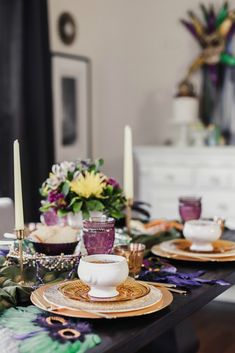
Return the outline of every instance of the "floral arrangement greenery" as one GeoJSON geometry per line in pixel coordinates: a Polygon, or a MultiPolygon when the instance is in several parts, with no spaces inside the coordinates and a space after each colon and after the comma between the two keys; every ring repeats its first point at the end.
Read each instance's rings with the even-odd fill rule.
{"type": "Polygon", "coordinates": [[[123,212],[126,201],[122,189],[116,180],[108,177],[101,172],[100,169],[103,164],[103,160],[101,159],[93,161],[88,160],[81,160],[74,162],[65,161],[59,164],[52,165],[52,170],[40,189],[40,194],[45,198],[41,202],[40,212],[55,211],[58,217],[63,217],[72,212],[74,214],[81,211],[83,215],[83,218],[89,218],[91,211],[100,211],[116,219],[119,219],[123,217],[123,212]]]}

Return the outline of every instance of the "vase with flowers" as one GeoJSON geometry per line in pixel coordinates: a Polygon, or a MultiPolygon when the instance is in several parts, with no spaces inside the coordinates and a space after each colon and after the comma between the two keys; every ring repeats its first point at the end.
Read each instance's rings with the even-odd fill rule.
{"type": "Polygon", "coordinates": [[[103,159],[93,161],[87,160],[80,160],[73,162],[65,161],[61,163],[53,165],[49,177],[45,180],[40,189],[40,193],[43,198],[40,209],[43,215],[45,223],[67,223],[68,221],[76,223],[76,218],[87,219],[92,216],[96,216],[102,214],[118,219],[122,218],[125,205],[125,199],[123,191],[119,184],[115,179],[108,177],[100,171],[103,164],[103,159]]]}

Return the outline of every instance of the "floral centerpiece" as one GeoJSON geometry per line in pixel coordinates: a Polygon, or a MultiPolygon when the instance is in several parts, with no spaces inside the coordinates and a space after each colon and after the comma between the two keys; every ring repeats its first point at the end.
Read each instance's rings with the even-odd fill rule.
{"type": "Polygon", "coordinates": [[[103,160],[100,159],[93,162],[88,160],[81,160],[73,162],[64,161],[63,163],[52,165],[52,170],[40,189],[40,192],[44,199],[41,206],[40,211],[44,213],[50,211],[54,211],[58,217],[63,217],[70,213],[76,214],[81,211],[83,218],[89,218],[91,211],[101,212],[116,219],[122,218],[125,204],[125,199],[122,188],[116,180],[108,177],[101,172],[100,169],[103,164],[103,160]]]}

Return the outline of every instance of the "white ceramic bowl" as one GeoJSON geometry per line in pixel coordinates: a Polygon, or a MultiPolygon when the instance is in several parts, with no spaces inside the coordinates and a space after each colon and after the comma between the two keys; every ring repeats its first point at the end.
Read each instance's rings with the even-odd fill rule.
{"type": "Polygon", "coordinates": [[[220,238],[221,234],[221,229],[220,225],[216,222],[212,221],[200,220],[190,220],[192,221],[187,221],[184,226],[183,233],[186,239],[192,241],[192,246],[191,244],[190,249],[193,251],[213,251],[213,246],[212,242],[220,238]]]}
{"type": "Polygon", "coordinates": [[[125,258],[121,256],[104,254],[100,254],[98,255],[92,255],[86,256],[81,258],[78,268],[78,274],[80,279],[88,285],[90,286],[89,295],[95,297],[104,298],[113,297],[118,295],[118,290],[117,292],[116,287],[127,279],[129,271],[127,262],[125,258]],[[99,263],[100,260],[103,263],[99,263]]]}

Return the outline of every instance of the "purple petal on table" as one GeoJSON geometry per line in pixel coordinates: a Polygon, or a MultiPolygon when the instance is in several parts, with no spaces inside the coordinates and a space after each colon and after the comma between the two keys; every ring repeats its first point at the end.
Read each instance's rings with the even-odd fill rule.
{"type": "Polygon", "coordinates": [[[177,275],[182,278],[189,279],[193,279],[203,275],[204,273],[205,275],[205,271],[201,270],[191,273],[187,273],[177,272],[177,275]]]}
{"type": "Polygon", "coordinates": [[[190,279],[182,278],[175,276],[167,276],[167,279],[169,283],[171,283],[181,286],[199,286],[202,285],[198,282],[194,280],[190,279]]]}
{"type": "Polygon", "coordinates": [[[221,279],[222,280],[215,280],[215,284],[216,284],[223,286],[227,286],[232,284],[226,281],[221,279]]]}
{"type": "Polygon", "coordinates": [[[200,283],[212,284],[216,284],[224,286],[231,285],[230,283],[226,281],[221,279],[219,280],[212,280],[199,278],[196,280],[200,283]]]}
{"type": "Polygon", "coordinates": [[[161,272],[171,273],[175,273],[177,272],[177,268],[173,266],[168,264],[169,265],[163,265],[161,268],[161,272]]]}
{"type": "Polygon", "coordinates": [[[148,258],[146,259],[144,259],[143,262],[144,267],[147,268],[151,267],[152,263],[148,258]]]}

